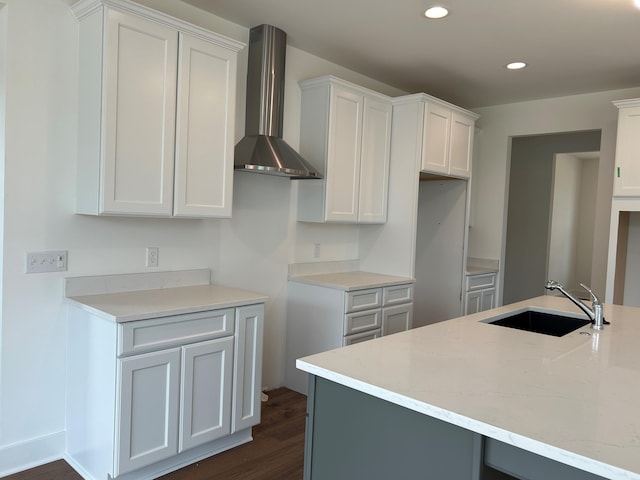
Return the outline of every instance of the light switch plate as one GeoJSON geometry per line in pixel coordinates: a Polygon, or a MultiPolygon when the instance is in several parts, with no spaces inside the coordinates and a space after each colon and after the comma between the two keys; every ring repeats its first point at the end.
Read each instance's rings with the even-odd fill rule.
{"type": "Polygon", "coordinates": [[[26,252],[26,258],[25,273],[31,273],[59,272],[67,270],[67,251],[45,251],[41,252],[26,252]]]}

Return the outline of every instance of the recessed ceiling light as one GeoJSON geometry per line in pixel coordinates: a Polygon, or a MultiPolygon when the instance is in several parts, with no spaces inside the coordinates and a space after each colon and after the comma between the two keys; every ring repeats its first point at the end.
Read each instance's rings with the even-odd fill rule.
{"type": "Polygon", "coordinates": [[[640,0],[634,0],[634,2],[633,2],[635,7],[639,9],[640,9],[640,0]]]}
{"type": "Polygon", "coordinates": [[[508,69],[513,70],[517,70],[525,68],[528,65],[524,62],[512,62],[506,65],[507,70],[508,69]]]}
{"type": "Polygon", "coordinates": [[[444,7],[440,6],[434,6],[429,8],[424,12],[425,17],[432,19],[438,19],[446,17],[449,13],[448,9],[444,7]]]}

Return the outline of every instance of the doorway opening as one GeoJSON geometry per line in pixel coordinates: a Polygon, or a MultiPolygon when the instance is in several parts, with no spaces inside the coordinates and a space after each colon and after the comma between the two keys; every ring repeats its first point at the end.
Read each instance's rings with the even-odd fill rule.
{"type": "Polygon", "coordinates": [[[554,160],[547,268],[547,279],[553,279],[564,285],[565,289],[578,298],[589,299],[589,294],[581,287],[579,283],[590,284],[592,274],[593,236],[595,221],[596,198],[600,152],[586,152],[571,154],[557,154],[554,160]]]}
{"type": "MultiPolygon", "coordinates": [[[[507,224],[504,267],[503,305],[546,294],[544,287],[549,273],[549,258],[555,256],[555,252],[551,253],[551,228],[554,175],[557,155],[578,152],[600,152],[601,130],[585,131],[516,137],[512,138],[507,209],[507,224]]],[[[589,286],[593,280],[589,277],[578,279],[589,286]]],[[[593,243],[593,226],[588,234],[593,243]]],[[[597,182],[592,191],[597,191],[597,182]]],[[[585,239],[588,233],[581,233],[585,239]]],[[[559,224],[566,223],[566,219],[559,224]]]]}

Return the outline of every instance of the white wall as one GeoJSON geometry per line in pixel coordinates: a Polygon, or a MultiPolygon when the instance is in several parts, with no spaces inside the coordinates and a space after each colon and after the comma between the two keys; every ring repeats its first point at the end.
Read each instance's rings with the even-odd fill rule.
{"type": "MultiPolygon", "coordinates": [[[[144,271],[144,247],[159,246],[159,270],[170,270],[209,267],[214,270],[214,281],[267,293],[264,363],[264,382],[269,388],[282,385],[284,373],[287,263],[309,260],[313,242],[328,246],[319,259],[350,259],[357,256],[358,228],[297,225],[294,220],[297,188],[295,182],[282,178],[235,173],[233,219],[221,220],[98,218],[74,214],[74,203],[77,131],[77,24],[65,0],[6,0],[7,7],[0,10],[0,34],[7,37],[5,160],[2,310],[0,365],[0,475],[60,457],[64,448],[66,313],[62,291],[63,277],[144,271]],[[62,249],[69,251],[69,269],[66,273],[24,274],[24,258],[27,251],[62,249]],[[3,29],[2,18],[7,11],[8,27],[3,29]]],[[[391,95],[402,92],[290,47],[287,56],[284,137],[294,148],[298,146],[300,98],[297,80],[330,73],[391,95]]],[[[245,42],[248,37],[248,30],[174,0],[143,0],[146,4],[245,42]]],[[[240,56],[236,141],[243,136],[246,50],[240,56]]]]}
{"type": "Polygon", "coordinates": [[[629,89],[555,98],[475,109],[481,116],[477,123],[482,132],[478,147],[478,155],[474,160],[472,193],[473,197],[472,226],[469,239],[469,256],[484,258],[499,258],[504,265],[507,182],[509,174],[510,137],[558,132],[565,132],[602,129],[599,178],[604,180],[598,183],[596,215],[596,234],[593,247],[593,277],[599,280],[592,285],[595,291],[604,296],[605,286],[608,236],[611,201],[617,115],[617,109],[611,104],[612,100],[640,97],[640,88],[629,89]]]}
{"type": "Polygon", "coordinates": [[[581,160],[574,155],[564,154],[557,154],[554,163],[553,190],[553,196],[551,210],[548,269],[547,278],[556,280],[565,286],[569,291],[574,290],[578,287],[576,275],[577,257],[577,246],[579,225],[578,216],[581,191],[582,167],[581,160]]]}
{"type": "Polygon", "coordinates": [[[598,170],[599,158],[581,158],[581,171],[582,175],[580,181],[581,186],[579,203],[580,205],[579,211],[576,253],[577,258],[576,263],[576,277],[579,282],[586,283],[592,276],[592,270],[593,248],[594,239],[592,234],[595,228],[596,199],[598,176],[598,170]]]}
{"type": "Polygon", "coordinates": [[[416,244],[413,326],[418,327],[461,316],[461,307],[463,295],[462,286],[464,235],[468,181],[464,180],[453,179],[444,181],[420,181],[419,188],[416,244]]]}

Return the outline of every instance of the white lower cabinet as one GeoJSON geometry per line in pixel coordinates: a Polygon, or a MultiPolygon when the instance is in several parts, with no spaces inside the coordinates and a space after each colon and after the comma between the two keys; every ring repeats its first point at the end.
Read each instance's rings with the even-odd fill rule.
{"type": "Polygon", "coordinates": [[[70,310],[69,321],[70,346],[69,351],[67,459],[86,478],[152,479],[162,474],[245,442],[251,439],[251,427],[260,422],[260,397],[264,304],[252,305],[121,323],[116,323],[93,316],[84,311],[70,310]]]}
{"type": "Polygon", "coordinates": [[[296,359],[317,353],[361,342],[407,330],[412,327],[413,302],[413,284],[409,283],[346,291],[343,289],[290,281],[288,291],[286,362],[285,371],[285,386],[301,393],[307,394],[307,374],[296,369],[295,364],[296,359]]]}
{"type": "Polygon", "coordinates": [[[472,275],[467,275],[466,280],[465,306],[464,313],[466,315],[475,313],[491,309],[495,307],[496,291],[496,273],[492,272],[472,275]]]}

